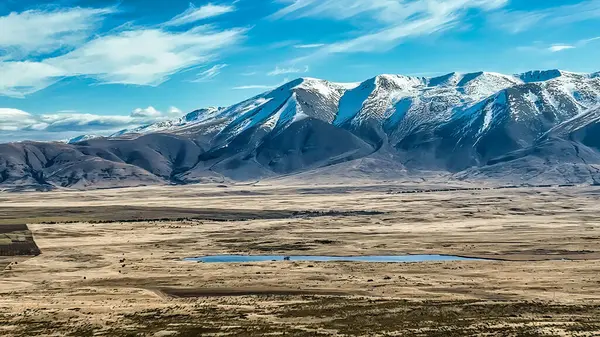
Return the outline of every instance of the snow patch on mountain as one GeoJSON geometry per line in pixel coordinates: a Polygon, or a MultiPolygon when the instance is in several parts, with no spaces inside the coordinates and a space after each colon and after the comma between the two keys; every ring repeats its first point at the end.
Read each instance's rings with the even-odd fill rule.
{"type": "Polygon", "coordinates": [[[76,143],[94,139],[100,138],[103,136],[95,135],[81,135],[76,137],[75,137],[62,141],[65,143],[70,144],[74,144],[76,143]]]}
{"type": "Polygon", "coordinates": [[[505,88],[522,83],[520,79],[502,74],[489,72],[477,72],[479,73],[474,73],[463,75],[460,81],[457,85],[458,89],[462,94],[467,95],[476,100],[485,98],[490,96],[505,88]]]}
{"type": "Polygon", "coordinates": [[[279,130],[284,128],[288,125],[295,120],[299,110],[300,110],[299,105],[297,99],[296,93],[293,93],[291,97],[287,100],[285,104],[274,116],[276,116],[276,123],[273,128],[279,130]]]}
{"type": "Polygon", "coordinates": [[[443,76],[422,79],[425,85],[421,87],[416,87],[410,102],[410,107],[406,105],[408,100],[404,99],[392,106],[387,114],[386,129],[391,131],[392,139],[399,140],[419,128],[425,128],[429,125],[436,125],[473,114],[475,119],[480,118],[484,104],[480,104],[490,97],[507,88],[524,83],[519,79],[512,76],[489,72],[463,73],[451,73],[443,76]]]}
{"type": "Polygon", "coordinates": [[[362,109],[364,103],[374,90],[375,88],[375,77],[346,92],[342,97],[339,104],[339,110],[333,124],[337,126],[341,125],[352,119],[356,114],[356,113],[362,109]]]}
{"type": "Polygon", "coordinates": [[[394,112],[389,108],[397,103],[404,98],[417,96],[424,85],[424,80],[421,78],[396,75],[380,75],[375,78],[375,87],[356,115],[353,122],[356,124],[371,120],[381,121],[391,116],[394,112]]]}
{"type": "Polygon", "coordinates": [[[229,119],[228,125],[218,133],[222,142],[227,143],[242,133],[256,126],[264,127],[268,129],[272,127],[277,130],[308,117],[318,119],[328,123],[333,122],[338,111],[339,100],[349,85],[345,85],[312,78],[300,78],[273,90],[269,91],[241,104],[224,110],[216,116],[229,119]]]}
{"type": "Polygon", "coordinates": [[[223,108],[211,107],[200,109],[187,114],[182,118],[178,120],[181,124],[200,122],[202,122],[216,117],[219,112],[223,110],[223,108]]]}
{"type": "Polygon", "coordinates": [[[483,123],[481,128],[479,131],[480,134],[484,132],[489,129],[490,125],[492,121],[493,113],[492,109],[487,108],[485,111],[485,113],[483,123]]]}
{"type": "Polygon", "coordinates": [[[542,138],[550,136],[564,136],[579,130],[583,128],[588,125],[595,123],[600,123],[600,106],[596,106],[572,118],[565,121],[554,127],[545,134],[542,138]]]}
{"type": "Polygon", "coordinates": [[[349,82],[345,83],[341,82],[331,82],[332,84],[344,90],[350,90],[354,89],[360,85],[362,83],[360,82],[349,82]]]}
{"type": "Polygon", "coordinates": [[[534,107],[536,107],[536,103],[540,100],[538,96],[532,92],[530,90],[528,93],[524,95],[525,99],[534,107]]]}
{"type": "Polygon", "coordinates": [[[301,84],[292,89],[296,95],[299,105],[301,111],[308,116],[322,120],[328,123],[332,123],[336,117],[338,112],[339,102],[343,94],[346,91],[345,86],[323,80],[310,78],[304,78],[301,84]]]}

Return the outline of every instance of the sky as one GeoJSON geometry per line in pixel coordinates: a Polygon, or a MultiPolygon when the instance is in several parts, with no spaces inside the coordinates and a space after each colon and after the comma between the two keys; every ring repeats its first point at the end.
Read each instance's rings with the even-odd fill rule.
{"type": "Polygon", "coordinates": [[[106,134],[126,128],[180,116],[192,110],[212,106],[228,106],[299,77],[315,77],[338,82],[360,82],[379,74],[388,73],[428,77],[453,72],[491,71],[512,74],[530,70],[559,69],[577,72],[595,72],[600,70],[600,0],[213,0],[209,1],[169,0],[0,0],[0,142],[25,140],[60,140],[83,134],[106,134]]]}

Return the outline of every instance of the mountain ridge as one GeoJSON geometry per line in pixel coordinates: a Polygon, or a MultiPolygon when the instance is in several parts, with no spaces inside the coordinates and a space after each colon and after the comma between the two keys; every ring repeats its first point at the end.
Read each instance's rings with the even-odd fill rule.
{"type": "MultiPolygon", "coordinates": [[[[312,78],[300,78],[231,106],[199,109],[178,118],[119,132],[107,137],[96,138],[83,136],[59,147],[71,155],[63,161],[56,162],[51,143],[13,143],[12,147],[0,146],[0,186],[18,186],[22,184],[77,188],[162,183],[182,184],[224,180],[252,180],[317,170],[361,159],[365,166],[353,166],[362,176],[368,176],[368,171],[383,172],[389,179],[397,169],[399,177],[433,171],[463,179],[489,179],[527,182],[527,169],[540,169],[541,162],[570,167],[590,165],[568,181],[594,182],[599,180],[594,169],[596,154],[600,149],[592,135],[599,120],[596,109],[600,104],[600,78],[597,73],[583,74],[554,69],[509,75],[490,72],[452,73],[430,78],[387,74],[375,76],[360,83],[345,84],[312,78]],[[566,148],[586,149],[587,163],[569,152],[566,148]],[[43,158],[44,165],[33,165],[30,160],[30,152],[43,158]],[[492,171],[506,166],[512,163],[511,170],[505,173],[492,171]],[[563,157],[551,150],[567,152],[563,157]],[[374,163],[390,169],[379,170],[374,163]],[[543,158],[554,158],[550,163],[543,158]]],[[[550,178],[558,182],[566,179],[557,175],[550,178]]]]}

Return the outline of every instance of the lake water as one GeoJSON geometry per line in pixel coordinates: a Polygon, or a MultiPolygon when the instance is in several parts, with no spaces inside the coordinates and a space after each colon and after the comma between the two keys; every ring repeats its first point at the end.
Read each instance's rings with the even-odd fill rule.
{"type": "Polygon", "coordinates": [[[191,261],[209,263],[233,263],[256,262],[279,261],[283,261],[287,259],[290,261],[304,261],[323,262],[332,261],[355,262],[369,262],[392,263],[405,263],[443,261],[451,261],[480,260],[482,259],[468,258],[456,256],[440,255],[415,255],[365,256],[295,256],[273,255],[214,255],[208,256],[186,258],[185,261],[191,261]]]}

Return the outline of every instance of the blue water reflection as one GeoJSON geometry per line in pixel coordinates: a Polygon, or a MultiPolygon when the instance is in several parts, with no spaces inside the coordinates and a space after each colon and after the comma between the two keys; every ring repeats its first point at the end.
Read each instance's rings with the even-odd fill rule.
{"type": "Polygon", "coordinates": [[[324,262],[331,261],[354,262],[368,262],[399,263],[443,261],[481,260],[481,259],[444,255],[415,255],[365,256],[295,256],[273,255],[215,255],[211,256],[207,256],[188,258],[184,259],[187,261],[192,261],[210,263],[232,263],[255,262],[280,261],[301,261],[324,262]]]}

